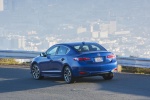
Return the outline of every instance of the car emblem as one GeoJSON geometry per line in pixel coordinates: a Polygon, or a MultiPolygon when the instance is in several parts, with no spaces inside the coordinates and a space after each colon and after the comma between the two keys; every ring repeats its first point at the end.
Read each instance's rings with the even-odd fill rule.
{"type": "Polygon", "coordinates": [[[98,56],[100,56],[99,52],[97,55],[98,56]]]}

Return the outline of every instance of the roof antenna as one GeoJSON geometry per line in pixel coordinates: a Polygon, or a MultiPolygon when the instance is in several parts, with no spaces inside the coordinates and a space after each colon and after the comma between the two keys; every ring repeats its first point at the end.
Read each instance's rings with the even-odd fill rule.
{"type": "Polygon", "coordinates": [[[83,45],[85,45],[85,42],[82,42],[83,45]]]}

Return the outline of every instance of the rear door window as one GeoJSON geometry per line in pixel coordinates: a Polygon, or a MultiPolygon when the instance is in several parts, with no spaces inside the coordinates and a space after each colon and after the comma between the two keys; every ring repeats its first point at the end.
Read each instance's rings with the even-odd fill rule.
{"type": "Polygon", "coordinates": [[[67,47],[63,46],[59,46],[59,48],[57,54],[58,55],[66,55],[67,54],[69,49],[67,47]]]}

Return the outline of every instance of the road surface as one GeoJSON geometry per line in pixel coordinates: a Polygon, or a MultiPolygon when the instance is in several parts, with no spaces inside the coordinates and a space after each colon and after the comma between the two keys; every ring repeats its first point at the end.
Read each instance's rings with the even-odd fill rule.
{"type": "Polygon", "coordinates": [[[58,78],[46,78],[43,80],[35,80],[31,77],[29,68],[16,67],[14,66],[12,67],[8,66],[0,66],[0,100],[150,100],[150,75],[141,75],[133,74],[121,73],[116,73],[114,79],[110,81],[106,81],[101,77],[100,76],[85,78],[78,79],[76,83],[72,84],[66,84],[62,79],[58,78]]]}

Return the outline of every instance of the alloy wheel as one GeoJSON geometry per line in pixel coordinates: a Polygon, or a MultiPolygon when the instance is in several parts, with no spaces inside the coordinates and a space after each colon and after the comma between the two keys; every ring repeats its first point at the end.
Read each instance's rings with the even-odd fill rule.
{"type": "Polygon", "coordinates": [[[68,83],[72,83],[73,81],[72,73],[70,68],[69,67],[65,67],[64,70],[64,76],[63,74],[65,82],[68,83]]]}
{"type": "Polygon", "coordinates": [[[34,79],[40,79],[41,77],[40,75],[40,71],[37,65],[33,65],[32,70],[32,75],[34,79]]]}

